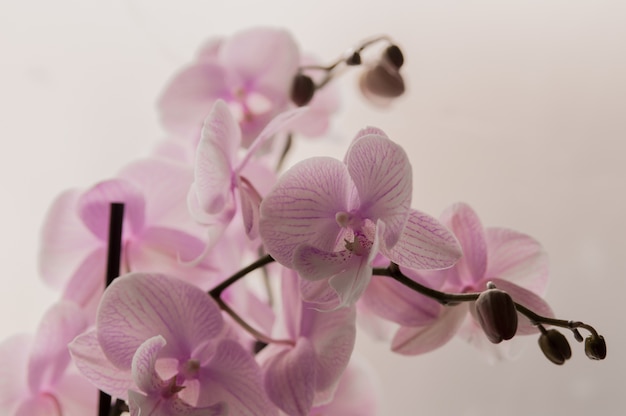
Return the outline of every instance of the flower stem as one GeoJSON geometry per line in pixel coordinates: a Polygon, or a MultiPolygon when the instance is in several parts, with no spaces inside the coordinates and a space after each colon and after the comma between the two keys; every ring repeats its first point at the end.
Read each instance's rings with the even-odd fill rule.
{"type": "Polygon", "coordinates": [[[234,274],[214,288],[209,291],[209,295],[216,299],[220,297],[223,291],[227,289],[229,286],[248,274],[249,273],[274,261],[273,257],[269,255],[265,255],[249,265],[234,274]]]}

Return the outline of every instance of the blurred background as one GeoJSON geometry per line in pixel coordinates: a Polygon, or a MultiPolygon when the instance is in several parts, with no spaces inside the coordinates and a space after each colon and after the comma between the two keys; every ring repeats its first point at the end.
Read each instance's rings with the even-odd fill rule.
{"type": "Polygon", "coordinates": [[[457,339],[434,353],[417,357],[399,357],[361,331],[357,350],[371,365],[380,385],[380,415],[624,415],[623,397],[626,392],[626,337],[624,331],[626,224],[626,3],[619,0],[433,1],[288,1],[61,0],[0,2],[0,184],[3,195],[0,211],[0,259],[2,267],[0,298],[0,340],[20,331],[34,331],[43,312],[58,297],[40,283],[36,269],[39,229],[50,201],[65,188],[88,186],[115,173],[124,164],[147,152],[164,134],[157,120],[155,101],[168,79],[191,58],[202,42],[213,35],[227,35],[250,26],[271,25],[289,28],[304,50],[312,52],[324,61],[331,61],[360,40],[379,34],[389,34],[404,50],[407,94],[384,111],[372,106],[358,95],[356,74],[348,73],[339,80],[344,102],[327,141],[298,141],[290,162],[309,154],[342,157],[351,137],[366,124],[380,127],[409,152],[414,172],[414,207],[438,216],[449,204],[462,200],[474,206],[485,226],[505,226],[532,235],[543,243],[551,258],[551,283],[546,297],[559,317],[585,321],[595,325],[608,341],[608,358],[601,363],[587,360],[580,344],[572,345],[574,357],[561,368],[545,360],[533,337],[528,338],[518,360],[490,365],[483,354],[457,339]]]}

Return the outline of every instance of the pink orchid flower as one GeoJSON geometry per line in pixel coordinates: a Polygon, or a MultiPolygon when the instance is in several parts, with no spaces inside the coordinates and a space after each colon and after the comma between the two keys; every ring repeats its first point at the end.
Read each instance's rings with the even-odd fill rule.
{"type": "Polygon", "coordinates": [[[260,232],[267,252],[286,267],[295,269],[305,279],[312,281],[316,287],[309,292],[328,293],[319,287],[328,283],[336,294],[337,302],[327,303],[323,308],[353,305],[369,283],[372,273],[371,263],[379,251],[395,262],[415,268],[434,269],[449,267],[460,257],[460,250],[454,237],[435,219],[410,208],[412,193],[412,170],[405,151],[378,129],[369,128],[360,131],[348,150],[343,162],[327,157],[312,158],[299,163],[285,173],[261,204],[260,232]]]}
{"type": "Polygon", "coordinates": [[[217,304],[203,290],[177,279],[155,274],[134,273],[117,278],[107,289],[100,304],[95,329],[76,338],[70,346],[72,357],[77,366],[92,383],[112,396],[129,400],[131,414],[172,416],[181,414],[204,415],[275,415],[278,411],[269,401],[263,388],[261,370],[250,353],[230,337],[217,304]]]}
{"type": "MultiPolygon", "coordinates": [[[[475,212],[466,204],[460,203],[452,206],[442,214],[441,220],[456,236],[460,242],[464,255],[454,267],[436,272],[415,272],[421,279],[435,283],[441,290],[459,293],[484,291],[488,282],[493,282],[496,287],[507,292],[517,302],[544,316],[553,316],[551,308],[540,296],[545,290],[548,278],[548,264],[546,254],[538,242],[525,234],[502,228],[484,228],[475,212]]],[[[392,342],[392,349],[398,353],[412,355],[424,353],[439,347],[449,341],[457,333],[476,346],[492,351],[496,356],[502,356],[507,346],[490,344],[474,316],[473,304],[463,303],[456,306],[442,307],[437,320],[425,326],[402,326],[397,332],[392,342]]],[[[538,331],[527,318],[518,313],[519,321],[517,335],[537,333],[538,331]]]]}
{"type": "Polygon", "coordinates": [[[117,178],[101,182],[86,191],[72,190],[65,192],[53,203],[45,222],[40,253],[40,269],[44,280],[52,286],[64,290],[64,298],[74,301],[94,314],[104,287],[103,274],[105,270],[110,202],[121,202],[125,204],[124,224],[123,228],[122,273],[133,271],[158,271],[174,274],[205,288],[214,284],[212,280],[219,274],[218,263],[206,258],[195,267],[186,266],[182,262],[196,258],[204,249],[205,228],[197,224],[189,214],[185,202],[186,192],[193,179],[191,168],[165,160],[147,159],[132,163],[121,172],[117,178]]]}
{"type": "Polygon", "coordinates": [[[234,34],[229,38],[212,42],[201,51],[196,61],[177,74],[163,92],[158,104],[163,124],[169,131],[184,137],[196,137],[205,118],[217,100],[223,99],[237,115],[237,121],[242,131],[243,145],[247,148],[272,118],[289,108],[289,97],[292,80],[296,73],[300,59],[298,47],[291,35],[287,31],[273,28],[254,28],[234,34]]]}
{"type": "Polygon", "coordinates": [[[278,337],[294,341],[294,346],[271,344],[261,351],[258,356],[265,374],[265,388],[273,402],[288,415],[308,416],[312,407],[327,402],[334,393],[340,378],[350,359],[354,346],[356,335],[355,320],[356,316],[354,307],[328,312],[321,312],[314,309],[312,305],[301,300],[299,293],[298,277],[294,270],[283,269],[282,285],[281,289],[283,310],[280,316],[283,320],[278,337]]]}
{"type": "Polygon", "coordinates": [[[45,314],[34,337],[27,335],[18,335],[4,341],[0,346],[0,413],[9,416],[81,416],[87,414],[92,414],[96,411],[98,394],[96,388],[86,383],[71,363],[67,344],[87,328],[87,320],[78,306],[70,302],[62,301],[52,306],[45,314]]]}
{"type": "Polygon", "coordinates": [[[243,158],[238,155],[242,136],[241,130],[225,101],[218,100],[206,120],[202,132],[202,136],[196,152],[194,178],[187,199],[190,211],[199,222],[212,225],[218,232],[213,232],[213,240],[217,239],[221,232],[230,222],[237,211],[236,194],[239,194],[240,208],[246,233],[252,240],[258,236],[259,206],[262,198],[261,191],[268,190],[275,180],[275,175],[270,169],[252,158],[260,146],[276,133],[287,128],[303,113],[304,109],[296,109],[280,114],[268,124],[250,146],[243,158]]]}

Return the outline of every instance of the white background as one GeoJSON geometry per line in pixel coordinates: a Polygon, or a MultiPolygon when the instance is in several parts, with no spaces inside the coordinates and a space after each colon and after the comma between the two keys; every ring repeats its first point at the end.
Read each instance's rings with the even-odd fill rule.
{"type": "Polygon", "coordinates": [[[0,5],[0,234],[0,340],[18,331],[33,331],[43,312],[57,296],[43,287],[36,273],[38,231],[49,202],[64,188],[89,185],[113,174],[125,163],[146,152],[163,134],[156,117],[154,101],[170,76],[189,60],[202,41],[215,34],[229,34],[252,25],[278,25],[290,29],[303,48],[328,61],[361,39],[385,32],[397,41],[405,51],[408,94],[384,112],[364,103],[354,89],[356,77],[348,74],[341,82],[345,100],[330,143],[297,143],[296,155],[328,154],[341,157],[350,138],[364,125],[378,126],[406,148],[414,165],[414,207],[436,215],[456,200],[471,203],[487,226],[506,226],[535,236],[550,253],[552,278],[547,299],[561,318],[585,320],[597,326],[608,341],[608,359],[601,363],[585,359],[581,344],[574,345],[574,359],[559,368],[544,359],[533,336],[519,360],[489,366],[481,353],[458,340],[424,357],[400,357],[360,333],[357,347],[372,363],[381,385],[381,415],[590,415],[622,415],[626,386],[626,340],[624,324],[626,205],[625,193],[626,167],[626,3],[619,1],[536,0],[514,1],[394,1],[371,3],[355,1],[98,1],[94,0],[4,1],[0,5]]]}

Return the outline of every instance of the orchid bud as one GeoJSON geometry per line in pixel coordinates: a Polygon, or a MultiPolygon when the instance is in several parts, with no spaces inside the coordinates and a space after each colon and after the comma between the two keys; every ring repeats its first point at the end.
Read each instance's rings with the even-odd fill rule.
{"type": "Polygon", "coordinates": [[[376,65],[363,73],[360,79],[360,88],[363,94],[374,101],[378,98],[395,98],[401,96],[405,90],[404,80],[396,68],[390,62],[382,61],[376,65]]]}
{"type": "Polygon", "coordinates": [[[358,52],[354,51],[347,59],[346,57],[345,63],[349,66],[357,66],[361,64],[362,63],[361,56],[358,52]]]}
{"type": "Polygon", "coordinates": [[[602,335],[593,335],[585,338],[585,352],[587,356],[591,359],[598,360],[603,360],[606,356],[606,343],[602,335]]]}
{"type": "Polygon", "coordinates": [[[298,107],[303,106],[309,103],[313,97],[316,87],[311,77],[301,73],[298,73],[294,78],[292,85],[291,92],[291,99],[298,107]]]}
{"type": "Polygon", "coordinates": [[[404,61],[403,53],[397,45],[391,45],[387,47],[384,53],[385,58],[397,69],[398,69],[403,65],[404,61]]]}
{"type": "Polygon", "coordinates": [[[552,362],[558,365],[561,365],[570,358],[572,354],[570,346],[565,336],[554,328],[549,330],[544,330],[540,336],[538,342],[541,349],[546,357],[552,362]]]}
{"type": "Polygon", "coordinates": [[[478,321],[490,341],[497,344],[504,340],[510,339],[516,334],[518,322],[517,312],[514,301],[508,293],[499,289],[493,289],[489,289],[481,293],[475,303],[476,310],[478,321]]]}

